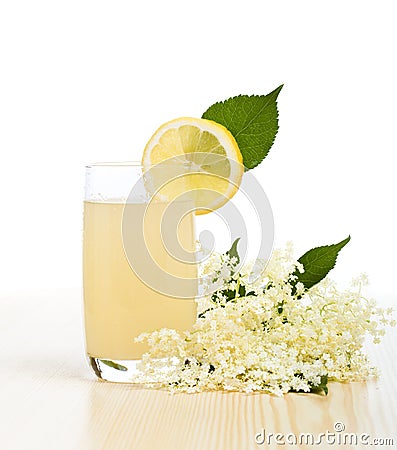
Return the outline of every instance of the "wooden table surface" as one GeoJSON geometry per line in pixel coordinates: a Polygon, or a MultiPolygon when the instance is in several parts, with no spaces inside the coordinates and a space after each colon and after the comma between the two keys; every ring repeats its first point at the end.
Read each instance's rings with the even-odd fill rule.
{"type": "Polygon", "coordinates": [[[343,423],[346,433],[368,433],[371,441],[376,438],[394,439],[394,446],[378,446],[378,448],[397,448],[397,335],[395,329],[389,330],[382,344],[368,347],[374,362],[381,368],[382,376],[366,383],[330,384],[328,397],[308,394],[288,394],[283,399],[263,394],[215,393],[170,395],[166,392],[146,389],[130,385],[120,385],[96,381],[85,362],[81,315],[81,293],[77,290],[62,290],[26,294],[0,295],[0,450],[95,450],[99,449],[176,450],[243,450],[269,448],[369,448],[363,445],[350,447],[345,445],[289,446],[262,445],[260,435],[255,439],[257,433],[299,433],[316,433],[334,432],[334,423],[343,423]]]}

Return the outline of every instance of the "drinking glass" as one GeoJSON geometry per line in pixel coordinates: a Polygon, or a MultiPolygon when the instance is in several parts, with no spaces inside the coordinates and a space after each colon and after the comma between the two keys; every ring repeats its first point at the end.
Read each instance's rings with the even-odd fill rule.
{"type": "Polygon", "coordinates": [[[191,328],[196,318],[197,275],[194,252],[195,239],[194,216],[190,199],[184,195],[173,199],[154,195],[153,181],[168,179],[172,174],[172,166],[156,168],[155,176],[148,176],[139,163],[101,163],[87,166],[84,209],[83,252],[84,308],[86,350],[90,365],[97,377],[104,380],[116,382],[130,382],[142,356],[148,349],[146,344],[134,342],[134,338],[144,332],[149,332],[163,327],[182,330],[191,328]]]}

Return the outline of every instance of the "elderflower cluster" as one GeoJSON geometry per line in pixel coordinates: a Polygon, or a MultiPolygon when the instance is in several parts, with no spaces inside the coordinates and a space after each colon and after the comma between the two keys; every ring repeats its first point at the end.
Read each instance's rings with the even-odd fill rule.
{"type": "Polygon", "coordinates": [[[199,300],[199,316],[192,330],[181,332],[169,329],[163,329],[142,335],[136,340],[149,343],[150,350],[143,357],[140,369],[134,381],[167,388],[172,391],[197,392],[208,390],[229,390],[245,392],[262,391],[278,395],[291,391],[301,391],[308,392],[321,385],[324,378],[337,381],[364,380],[377,372],[371,367],[362,347],[366,335],[371,335],[375,344],[385,332],[384,326],[396,324],[391,317],[392,311],[379,308],[373,300],[368,300],[361,295],[361,287],[367,282],[364,276],[354,280],[349,290],[340,291],[333,282],[326,278],[305,293],[303,283],[295,283],[293,274],[296,270],[303,271],[303,267],[292,257],[292,246],[288,245],[286,249],[274,251],[268,264],[259,268],[260,276],[249,282],[253,266],[243,266],[237,274],[232,271],[236,260],[225,261],[225,255],[214,255],[202,269],[203,280],[207,274],[216,273],[216,292],[207,285],[208,294],[199,300]],[[236,290],[237,296],[230,301],[222,289],[236,290]],[[242,284],[246,288],[243,296],[237,295],[242,284]]]}

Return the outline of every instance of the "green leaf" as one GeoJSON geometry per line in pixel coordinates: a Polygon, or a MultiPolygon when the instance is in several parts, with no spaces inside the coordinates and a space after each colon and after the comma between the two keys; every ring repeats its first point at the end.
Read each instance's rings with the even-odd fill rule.
{"type": "MultiPolygon", "coordinates": [[[[217,290],[211,294],[211,301],[216,304],[220,304],[219,297],[222,297],[226,303],[232,301],[234,301],[240,297],[251,296],[256,296],[255,291],[249,291],[245,285],[241,280],[241,275],[237,274],[236,278],[238,282],[238,288],[234,289],[226,288],[217,290]]],[[[235,257],[236,261],[233,265],[235,268],[240,262],[240,257],[237,248],[240,238],[236,238],[232,244],[230,249],[223,254],[229,258],[235,257]]],[[[213,310],[213,308],[209,308],[204,311],[198,314],[198,318],[204,318],[207,312],[213,310]]],[[[235,272],[232,269],[231,273],[233,276],[235,272]]],[[[217,277],[213,280],[216,281],[217,277]]],[[[225,307],[222,304],[221,307],[225,307]]]]}
{"type": "Polygon", "coordinates": [[[227,252],[226,250],[226,255],[230,258],[235,257],[237,260],[235,265],[238,265],[240,262],[240,257],[238,253],[237,246],[240,239],[241,238],[236,238],[231,247],[227,252]]]}
{"type": "Polygon", "coordinates": [[[218,295],[222,295],[225,299],[226,303],[227,302],[234,300],[239,297],[252,296],[256,296],[255,291],[249,291],[248,293],[246,287],[240,280],[240,284],[238,288],[238,291],[234,289],[227,289],[219,290],[213,293],[211,297],[211,301],[215,303],[219,303],[218,299],[218,295]]]}
{"type": "Polygon", "coordinates": [[[278,129],[278,121],[277,98],[283,86],[283,84],[267,95],[242,95],[230,98],[224,101],[216,103],[207,109],[202,116],[205,119],[212,120],[225,126],[232,134],[236,140],[242,154],[244,165],[247,169],[252,169],[262,162],[267,155],[274,142],[278,129]]]}
{"type": "Polygon", "coordinates": [[[293,274],[297,278],[291,283],[295,289],[297,281],[303,283],[305,289],[309,289],[323,279],[335,265],[339,251],[351,240],[350,235],[347,238],[336,244],[325,246],[317,247],[310,250],[297,260],[304,266],[304,272],[300,273],[297,268],[293,274]]]}
{"type": "Polygon", "coordinates": [[[328,389],[327,385],[328,381],[328,375],[323,375],[325,376],[321,376],[320,384],[311,387],[310,393],[316,393],[320,394],[323,392],[326,394],[324,395],[328,395],[328,389]]]}
{"type": "Polygon", "coordinates": [[[227,289],[223,289],[214,292],[211,297],[211,301],[215,303],[219,303],[218,295],[220,295],[224,297],[226,302],[232,301],[233,300],[237,297],[237,293],[235,290],[227,289]]]}
{"type": "Polygon", "coordinates": [[[128,370],[127,367],[124,366],[109,360],[105,360],[101,359],[98,361],[100,361],[104,364],[108,366],[117,370],[123,371],[127,371],[128,370]]]}

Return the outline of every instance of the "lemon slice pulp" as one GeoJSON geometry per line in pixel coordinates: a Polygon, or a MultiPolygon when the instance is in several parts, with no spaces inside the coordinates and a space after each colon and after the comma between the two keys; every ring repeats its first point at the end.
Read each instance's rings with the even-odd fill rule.
{"type": "Polygon", "coordinates": [[[196,214],[204,214],[221,207],[238,191],[244,171],[242,156],[234,137],[224,126],[210,120],[184,117],[165,123],[156,131],[147,144],[143,153],[142,164],[145,172],[154,166],[168,167],[169,177],[161,190],[162,195],[169,199],[174,199],[186,192],[190,192],[195,204],[196,214]],[[177,168],[175,172],[170,168],[177,168]]]}

